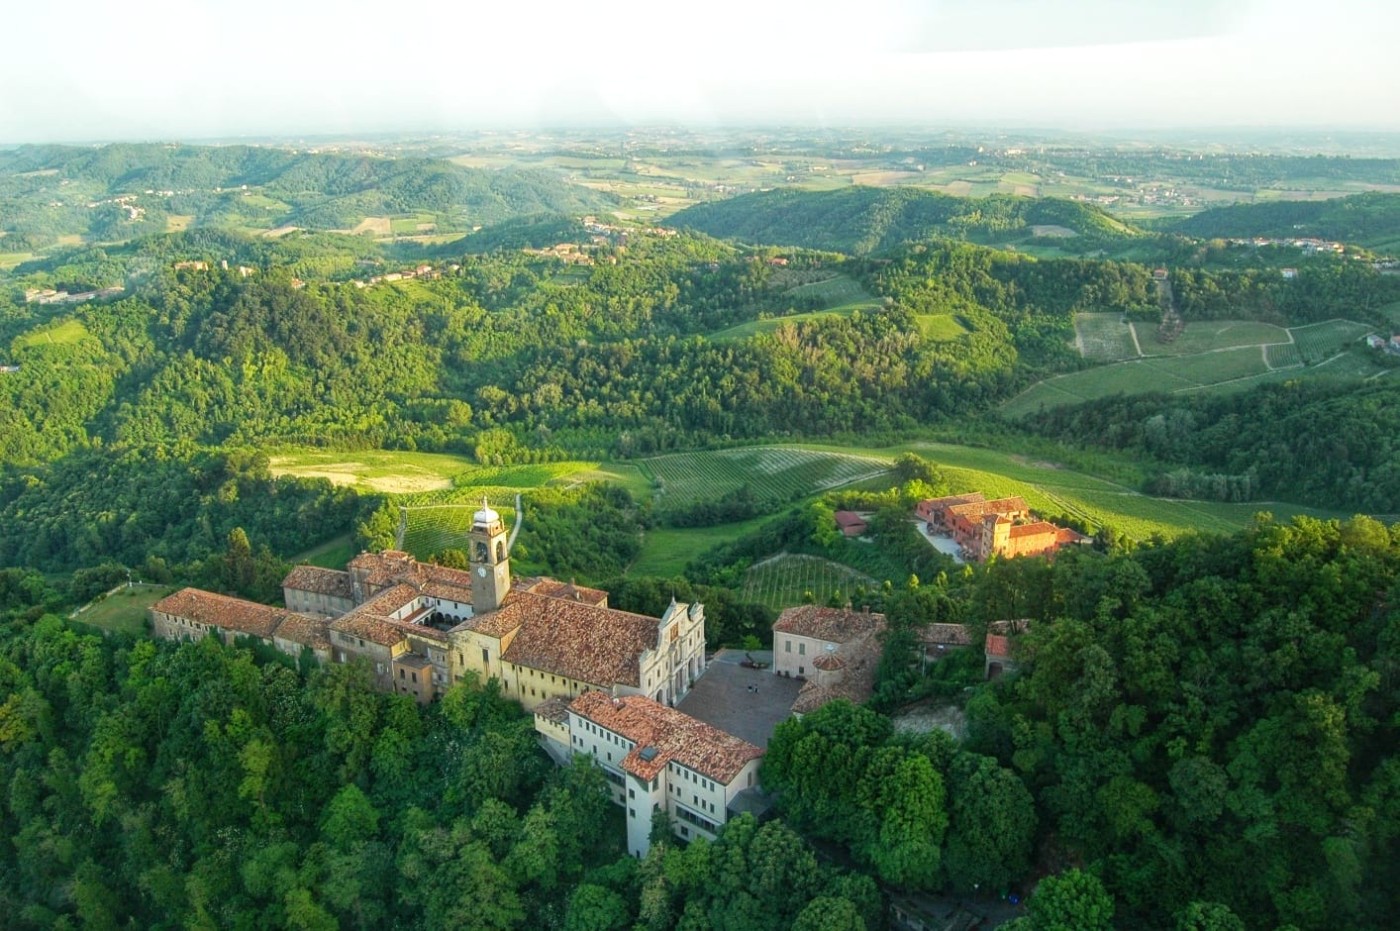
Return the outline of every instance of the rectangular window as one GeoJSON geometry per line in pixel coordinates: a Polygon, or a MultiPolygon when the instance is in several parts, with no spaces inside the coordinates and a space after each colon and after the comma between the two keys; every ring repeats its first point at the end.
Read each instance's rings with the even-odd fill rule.
{"type": "Polygon", "coordinates": [[[790,653],[791,651],[791,640],[789,639],[784,641],[785,652],[790,653]]]}
{"type": "Polygon", "coordinates": [[[629,786],[628,791],[628,797],[635,800],[635,790],[629,786]]]}
{"type": "Polygon", "coordinates": [[[799,655],[805,655],[805,642],[801,642],[799,645],[799,655]]]}
{"type": "Polygon", "coordinates": [[[483,666],[489,668],[490,661],[489,660],[489,652],[486,648],[482,648],[482,658],[483,666]]]}

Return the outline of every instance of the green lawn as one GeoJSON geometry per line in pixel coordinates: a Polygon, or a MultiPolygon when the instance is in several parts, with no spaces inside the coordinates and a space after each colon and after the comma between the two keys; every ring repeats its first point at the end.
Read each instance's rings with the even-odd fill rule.
{"type": "Polygon", "coordinates": [[[138,584],[125,588],[87,606],[74,619],[80,622],[113,632],[141,635],[145,633],[148,610],[152,604],[176,590],[173,585],[138,584]]]}
{"type": "Polygon", "coordinates": [[[329,479],[334,484],[352,487],[365,492],[402,494],[449,489],[458,475],[476,467],[469,458],[454,455],[384,450],[365,450],[350,452],[302,449],[298,450],[280,450],[270,453],[270,467],[273,474],[329,479]]]}
{"type": "Polygon", "coordinates": [[[34,329],[19,335],[12,342],[13,349],[17,351],[22,349],[48,345],[71,345],[90,335],[82,323],[76,319],[68,318],[52,325],[34,329]]]}
{"type": "Polygon", "coordinates": [[[647,531],[644,536],[639,556],[627,570],[627,575],[638,576],[673,577],[681,574],[687,564],[698,555],[714,547],[736,540],[757,530],[772,517],[764,516],[747,521],[703,528],[660,528],[647,531]]]}
{"type": "Polygon", "coordinates": [[[922,314],[914,316],[916,323],[924,338],[931,341],[949,341],[957,339],[967,334],[969,330],[962,317],[952,314],[922,314]]]}
{"type": "Polygon", "coordinates": [[[344,569],[349,560],[356,555],[352,534],[343,534],[294,556],[291,561],[296,564],[306,564],[339,570],[344,569]]]}

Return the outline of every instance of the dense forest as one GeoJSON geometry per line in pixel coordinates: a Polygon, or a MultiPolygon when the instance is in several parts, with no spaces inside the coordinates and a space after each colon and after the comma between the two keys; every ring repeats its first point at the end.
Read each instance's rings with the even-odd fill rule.
{"type": "Polygon", "coordinates": [[[350,229],[367,217],[431,214],[435,228],[464,230],[512,218],[542,213],[580,214],[608,209],[614,200],[543,171],[469,169],[444,160],[413,157],[382,158],[269,147],[114,144],[98,147],[26,146],[0,151],[0,221],[8,251],[40,250],[71,234],[92,241],[110,242],[166,232],[172,216],[183,226],[234,228],[274,228],[289,225],[313,229],[350,229]]]}
{"type": "Polygon", "coordinates": [[[1400,417],[1400,387],[1380,384],[1362,386],[1311,380],[1265,386],[1250,392],[1222,395],[1161,395],[1119,396],[1053,409],[1034,416],[1027,422],[1036,432],[1079,445],[1135,452],[1163,465],[1145,489],[1153,494],[1221,500],[1308,500],[1323,506],[1391,515],[1400,501],[1400,417]]]}
{"type": "Polygon", "coordinates": [[[933,619],[981,625],[1014,609],[1032,622],[1014,648],[1023,670],[980,685],[980,653],[953,654],[922,674],[967,701],[968,739],[896,733],[882,712],[840,702],[779,727],[764,765],[764,783],[780,790],[780,820],[760,825],[741,817],[710,842],[679,848],[663,836],[642,862],[621,855],[622,832],[599,771],[586,765],[555,771],[533,741],[529,720],[488,685],[465,682],[429,708],[375,690],[358,666],[300,672],[276,659],[207,642],[180,645],[90,636],[45,613],[62,602],[36,574],[0,572],[0,671],[8,698],[0,707],[0,823],[12,843],[0,849],[0,910],[10,928],[219,926],[744,929],[883,928],[883,892],[981,895],[1018,890],[1046,871],[1021,922],[1028,928],[1384,928],[1398,906],[1400,789],[1394,755],[1400,675],[1400,537],[1366,518],[1342,524],[1300,520],[1289,527],[1266,522],[1233,537],[1192,537],[1126,552],[997,563],[883,595],[892,625],[880,687],[918,688],[921,667],[908,632],[933,619]],[[834,849],[851,872],[826,866],[834,849]]]}
{"type": "Polygon", "coordinates": [[[1376,240],[1392,241],[1400,227],[1400,194],[1364,193],[1341,198],[1322,200],[1284,200],[1265,203],[1241,204],[1212,208],[1165,225],[1165,229],[1198,238],[1235,237],[1241,238],[1254,237],[1290,238],[1309,237],[1363,244],[1376,240]]]}
{"type": "Polygon", "coordinates": [[[855,187],[823,192],[783,189],[744,195],[689,208],[672,216],[668,222],[680,228],[694,229],[716,237],[747,242],[830,250],[860,255],[889,250],[902,244],[944,237],[991,243],[1034,236],[1036,226],[1062,228],[1045,233],[1062,244],[1067,230],[1079,246],[1133,237],[1137,231],[1097,208],[1068,200],[1022,198],[1002,195],[968,199],[915,188],[855,187]]]}

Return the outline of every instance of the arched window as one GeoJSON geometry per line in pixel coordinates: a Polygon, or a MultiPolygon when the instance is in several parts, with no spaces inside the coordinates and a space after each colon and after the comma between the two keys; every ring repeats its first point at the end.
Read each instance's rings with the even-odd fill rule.
{"type": "Polygon", "coordinates": [[[496,562],[499,563],[505,561],[505,546],[504,541],[498,540],[496,543],[496,562]]]}

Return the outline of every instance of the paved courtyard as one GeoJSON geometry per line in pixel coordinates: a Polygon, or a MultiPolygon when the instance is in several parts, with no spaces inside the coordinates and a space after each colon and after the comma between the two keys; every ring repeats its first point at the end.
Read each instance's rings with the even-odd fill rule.
{"type": "Polygon", "coordinates": [[[751,651],[754,660],[770,663],[770,669],[756,670],[743,667],[744,650],[722,650],[710,660],[708,668],[677,707],[680,711],[763,748],[777,725],[789,716],[791,707],[803,683],[795,679],[774,676],[771,670],[772,653],[768,651],[751,651]],[[750,692],[748,686],[757,686],[757,692],[750,692]]]}

